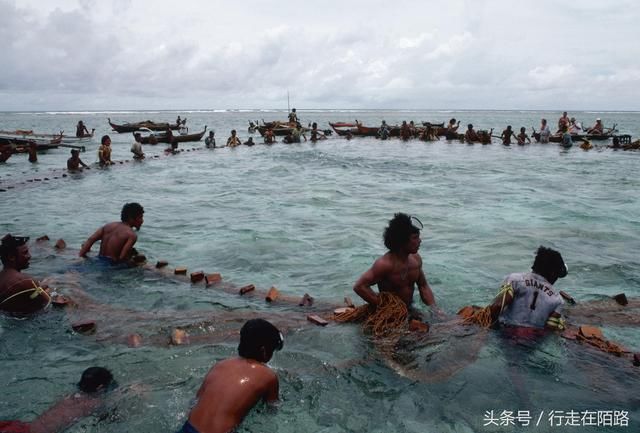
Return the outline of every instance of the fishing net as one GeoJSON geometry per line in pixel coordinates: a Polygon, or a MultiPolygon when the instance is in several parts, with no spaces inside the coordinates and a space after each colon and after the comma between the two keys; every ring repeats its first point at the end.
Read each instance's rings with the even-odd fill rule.
{"type": "Polygon", "coordinates": [[[463,324],[475,324],[486,328],[490,327],[493,323],[490,307],[466,306],[459,310],[457,314],[463,318],[463,324]]]}
{"type": "Polygon", "coordinates": [[[351,322],[363,322],[363,329],[369,333],[376,337],[388,337],[391,335],[401,333],[405,331],[407,326],[408,310],[406,304],[397,296],[388,292],[381,292],[379,295],[379,304],[375,307],[367,304],[338,314],[334,314],[333,320],[340,323],[351,322]]]}

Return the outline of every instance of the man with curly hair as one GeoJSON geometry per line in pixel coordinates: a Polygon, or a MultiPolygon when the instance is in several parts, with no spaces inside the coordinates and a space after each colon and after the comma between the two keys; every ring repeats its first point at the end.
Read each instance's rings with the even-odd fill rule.
{"type": "Polygon", "coordinates": [[[436,302],[431,288],[428,283],[422,267],[422,259],[418,251],[421,243],[420,234],[420,229],[413,224],[414,220],[422,227],[421,223],[415,218],[403,213],[396,213],[389,223],[384,232],[384,243],[389,251],[376,260],[373,264],[357,281],[354,286],[354,291],[369,304],[375,306],[379,304],[379,295],[370,286],[377,285],[379,292],[389,292],[400,298],[407,306],[410,312],[416,284],[422,301],[428,306],[436,307],[436,302]]]}

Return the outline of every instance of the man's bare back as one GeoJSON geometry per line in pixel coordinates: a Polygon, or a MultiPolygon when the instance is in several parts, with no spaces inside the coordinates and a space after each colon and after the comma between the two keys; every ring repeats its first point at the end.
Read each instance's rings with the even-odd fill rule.
{"type": "Polygon", "coordinates": [[[191,412],[188,421],[201,433],[225,433],[230,431],[239,424],[252,407],[261,400],[272,402],[278,400],[278,380],[276,375],[271,369],[261,362],[251,359],[239,357],[218,362],[208,373],[197,395],[198,402],[191,412]]]}
{"type": "Polygon", "coordinates": [[[83,246],[79,255],[85,257],[87,252],[96,241],[101,240],[100,252],[100,256],[109,258],[115,261],[125,261],[133,246],[137,240],[137,235],[129,225],[121,222],[112,222],[104,226],[94,233],[83,246]]]}
{"type": "Polygon", "coordinates": [[[124,205],[121,214],[121,222],[114,222],[106,224],[89,237],[82,247],[79,252],[79,256],[85,257],[93,244],[99,240],[101,241],[100,256],[110,259],[113,263],[120,262],[124,262],[130,258],[132,248],[137,240],[137,235],[133,230],[134,227],[139,230],[144,221],[143,215],[145,210],[137,203],[128,203],[124,205]]]}

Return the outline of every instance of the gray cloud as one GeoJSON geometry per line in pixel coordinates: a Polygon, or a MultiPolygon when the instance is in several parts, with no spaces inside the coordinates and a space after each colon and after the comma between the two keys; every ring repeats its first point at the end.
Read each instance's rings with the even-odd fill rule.
{"type": "Polygon", "coordinates": [[[590,0],[574,5],[560,5],[550,0],[518,2],[518,7],[507,1],[452,1],[345,2],[330,0],[320,9],[290,1],[204,2],[186,0],[178,5],[167,1],[52,1],[43,5],[33,0],[14,1],[0,0],[0,36],[5,42],[1,49],[4,66],[0,71],[0,109],[235,108],[264,108],[280,106],[288,90],[300,108],[501,108],[637,109],[640,68],[636,24],[640,15],[640,6],[631,1],[617,0],[604,5],[590,0]]]}

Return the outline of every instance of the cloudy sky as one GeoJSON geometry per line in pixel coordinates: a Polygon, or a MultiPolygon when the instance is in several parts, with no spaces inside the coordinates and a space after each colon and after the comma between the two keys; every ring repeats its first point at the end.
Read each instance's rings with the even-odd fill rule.
{"type": "Polygon", "coordinates": [[[640,2],[636,0],[565,1],[539,0],[394,0],[326,0],[322,2],[259,0],[178,0],[0,0],[0,110],[222,109],[286,108],[287,90],[296,108],[506,109],[640,110],[640,2]]]}

